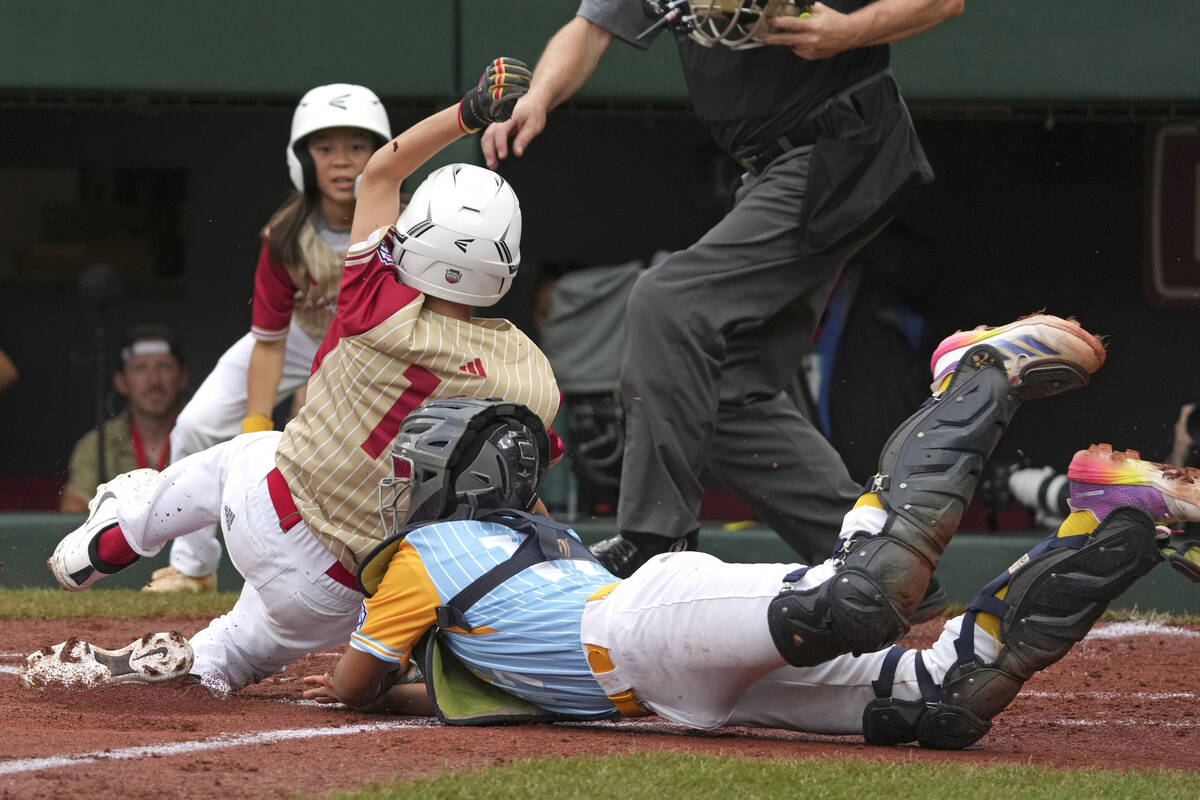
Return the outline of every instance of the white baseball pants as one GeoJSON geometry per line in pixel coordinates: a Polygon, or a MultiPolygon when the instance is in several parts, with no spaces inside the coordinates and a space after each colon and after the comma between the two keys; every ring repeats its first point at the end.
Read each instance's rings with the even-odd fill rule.
{"type": "MultiPolygon", "coordinates": [[[[240,434],[242,422],[247,413],[247,377],[255,338],[248,332],[225,352],[182,410],[171,433],[171,455],[172,463],[240,434]]],[[[170,550],[170,564],[186,575],[196,577],[212,574],[219,565],[222,551],[217,526],[210,526],[175,541],[170,550]]],[[[284,368],[275,402],[279,402],[307,383],[320,341],[309,337],[292,321],[286,341],[284,368]]]]}
{"type": "Polygon", "coordinates": [[[118,495],[117,519],[131,548],[142,556],[155,556],[167,542],[220,521],[232,563],[246,580],[240,597],[230,612],[217,618],[191,639],[196,659],[192,670],[213,688],[236,690],[278,671],[304,654],[345,643],[356,623],[363,595],[325,574],[337,560],[302,521],[284,532],[269,495],[266,478],[275,466],[275,451],[281,433],[264,432],[242,435],[176,462],[150,481],[140,482],[118,495]]]}
{"type": "MultiPolygon", "coordinates": [[[[859,656],[845,655],[808,669],[789,666],[775,647],[767,626],[767,606],[780,590],[783,578],[800,564],[726,564],[702,552],[680,552],[656,556],[602,599],[589,601],[581,623],[581,642],[606,649],[614,669],[594,675],[609,697],[631,690],[647,710],[674,721],[704,730],[729,725],[782,728],[824,734],[861,734],[863,709],[875,696],[870,682],[877,678],[887,649],[859,656]]],[[[939,683],[956,659],[954,645],[962,620],[949,620],[934,647],[920,652],[932,678],[939,683]]],[[[901,700],[920,700],[913,653],[905,653],[897,668],[892,696],[901,700]]],[[[994,660],[997,650],[992,636],[976,627],[975,651],[983,661],[994,660]]],[[[810,569],[799,586],[812,589],[834,574],[831,562],[810,569]]]]}

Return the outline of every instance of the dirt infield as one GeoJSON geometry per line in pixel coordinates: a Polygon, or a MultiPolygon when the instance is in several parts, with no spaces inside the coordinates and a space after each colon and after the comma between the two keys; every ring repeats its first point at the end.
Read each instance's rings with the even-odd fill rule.
{"type": "MultiPolygon", "coordinates": [[[[1200,771],[1200,718],[1197,714],[1196,663],[1200,653],[1200,631],[1141,623],[1122,623],[1100,627],[1063,661],[1033,679],[987,737],[966,752],[942,753],[911,747],[869,747],[852,737],[827,737],[772,730],[727,729],[717,733],[692,732],[656,719],[582,725],[538,725],[499,729],[446,728],[422,719],[370,716],[298,702],[297,677],[331,667],[335,653],[313,655],[277,677],[228,699],[215,698],[199,687],[109,687],[87,691],[22,689],[15,674],[19,655],[75,635],[103,646],[118,647],[147,631],[147,621],[79,620],[47,622],[6,622],[0,625],[0,785],[4,798],[120,795],[127,798],[208,798],[217,793],[267,798],[326,793],[374,780],[419,777],[536,757],[590,753],[676,751],[797,759],[825,754],[872,759],[911,759],[977,763],[1011,762],[1124,769],[1165,767],[1200,771]]],[[[154,621],[155,630],[175,628],[190,636],[208,620],[200,617],[178,617],[154,621]]],[[[903,643],[925,646],[939,630],[939,623],[926,623],[903,643]]]]}

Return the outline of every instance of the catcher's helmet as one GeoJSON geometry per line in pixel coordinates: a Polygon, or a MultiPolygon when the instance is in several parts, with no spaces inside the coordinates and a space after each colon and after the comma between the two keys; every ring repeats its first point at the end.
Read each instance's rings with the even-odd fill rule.
{"type": "Polygon", "coordinates": [[[495,172],[470,164],[452,164],[433,171],[417,189],[396,222],[402,250],[395,258],[401,282],[432,296],[473,306],[492,306],[508,291],[517,272],[520,260],[521,213],[517,197],[509,184],[495,172]]]}
{"type": "Polygon", "coordinates": [[[385,529],[390,533],[398,531],[401,501],[406,487],[408,495],[403,525],[443,518],[461,503],[475,507],[529,509],[535,503],[537,488],[549,464],[550,449],[548,435],[540,418],[523,405],[495,398],[483,399],[462,397],[430,401],[415,409],[404,420],[392,450],[394,465],[406,464],[409,475],[397,474],[381,482],[381,510],[385,529]]]}
{"type": "Polygon", "coordinates": [[[336,83],[313,88],[302,97],[294,112],[289,143],[286,149],[286,157],[290,178],[298,191],[316,191],[315,166],[304,142],[309,135],[319,130],[336,127],[362,128],[375,136],[377,146],[381,146],[392,137],[386,110],[378,98],[371,90],[359,85],[336,83]]]}
{"type": "Polygon", "coordinates": [[[719,43],[736,50],[763,47],[762,37],[771,31],[765,20],[778,16],[800,16],[807,12],[812,4],[804,0],[644,0],[649,14],[659,17],[674,30],[707,47],[719,43]]]}

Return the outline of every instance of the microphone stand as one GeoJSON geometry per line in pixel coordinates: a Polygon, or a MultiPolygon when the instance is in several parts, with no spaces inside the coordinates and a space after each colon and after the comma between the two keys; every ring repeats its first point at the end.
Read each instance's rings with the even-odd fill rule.
{"type": "Polygon", "coordinates": [[[77,287],[81,302],[95,312],[95,340],[98,351],[96,362],[95,403],[98,469],[97,474],[99,484],[106,481],[106,465],[105,440],[103,428],[106,417],[106,399],[111,373],[109,369],[109,349],[106,311],[124,298],[124,286],[122,277],[116,269],[107,263],[96,262],[89,265],[81,272],[77,287]]]}

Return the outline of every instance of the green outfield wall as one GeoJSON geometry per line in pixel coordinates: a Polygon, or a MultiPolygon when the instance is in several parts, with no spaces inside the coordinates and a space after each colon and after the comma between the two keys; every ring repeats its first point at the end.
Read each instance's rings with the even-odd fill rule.
{"type": "MultiPolygon", "coordinates": [[[[44,563],[62,535],[84,520],[78,514],[0,512],[0,587],[51,587],[55,585],[44,563]]],[[[952,601],[966,604],[977,590],[1039,541],[1039,536],[1023,533],[962,533],[953,539],[936,574],[952,601]]],[[[768,529],[740,524],[732,526],[708,525],[701,532],[701,548],[727,561],[762,563],[792,561],[791,551],[768,529]]],[[[1115,609],[1155,610],[1175,614],[1200,614],[1200,588],[1162,564],[1111,605],[1115,609]]],[[[103,585],[135,588],[148,582],[151,571],[167,562],[165,553],[154,559],[145,559],[105,581],[103,585]]],[[[590,544],[614,533],[614,520],[602,518],[576,522],[574,526],[584,541],[590,544]]],[[[220,590],[235,590],[241,586],[242,578],[225,557],[217,578],[220,590]]]]}
{"type": "MultiPolygon", "coordinates": [[[[444,98],[461,92],[487,59],[503,53],[535,62],[547,38],[574,14],[575,0],[517,0],[507,3],[467,0],[400,3],[369,0],[338,7],[322,0],[194,0],[181,2],[61,0],[0,0],[0,90],[76,90],[292,97],[316,84],[340,81],[365,83],[391,98],[444,98]]],[[[1194,55],[1200,38],[1200,4],[1194,0],[1157,0],[1133,5],[1115,0],[1074,0],[1067,2],[968,0],[964,14],[925,34],[895,46],[895,66],[910,99],[971,100],[1174,101],[1200,97],[1200,60],[1194,55]]],[[[683,100],[684,93],[673,45],[663,35],[648,56],[627,47],[613,47],[581,97],[614,101],[683,100]]]]}

